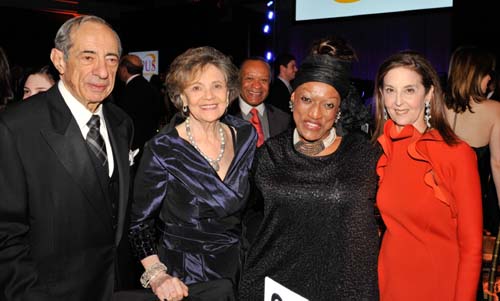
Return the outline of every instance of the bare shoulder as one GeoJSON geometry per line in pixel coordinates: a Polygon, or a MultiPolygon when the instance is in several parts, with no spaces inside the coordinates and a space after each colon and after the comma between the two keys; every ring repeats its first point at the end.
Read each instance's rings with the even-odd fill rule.
{"type": "Polygon", "coordinates": [[[482,101],[480,104],[477,104],[472,108],[474,112],[481,116],[483,120],[487,120],[490,124],[494,124],[495,123],[500,122],[500,102],[495,100],[488,100],[490,99],[482,101]]]}
{"type": "Polygon", "coordinates": [[[500,115],[500,101],[492,100],[489,99],[482,102],[482,110],[483,110],[490,113],[494,116],[498,116],[499,113],[500,115]]]}

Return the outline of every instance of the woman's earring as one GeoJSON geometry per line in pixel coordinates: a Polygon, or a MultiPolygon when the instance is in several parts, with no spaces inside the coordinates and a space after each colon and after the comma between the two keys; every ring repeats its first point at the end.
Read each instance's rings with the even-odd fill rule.
{"type": "Polygon", "coordinates": [[[388,120],[388,113],[386,108],[384,106],[383,113],[383,118],[384,120],[388,120]]]}
{"type": "Polygon", "coordinates": [[[335,123],[336,123],[340,120],[341,116],[341,111],[339,110],[336,116],[335,123]]]}
{"type": "Polygon", "coordinates": [[[182,94],[180,94],[179,97],[182,103],[183,103],[182,110],[183,113],[187,113],[188,111],[188,107],[184,100],[184,98],[182,94]]]}
{"type": "Polygon", "coordinates": [[[424,119],[428,128],[432,127],[431,126],[430,120],[431,118],[431,106],[430,101],[425,101],[425,108],[424,119]]]}
{"type": "Polygon", "coordinates": [[[290,100],[289,103],[289,107],[291,112],[293,112],[294,108],[293,102],[290,100]]]}

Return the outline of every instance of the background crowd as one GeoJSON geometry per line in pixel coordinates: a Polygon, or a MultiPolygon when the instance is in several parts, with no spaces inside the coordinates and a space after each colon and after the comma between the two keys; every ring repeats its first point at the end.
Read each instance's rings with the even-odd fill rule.
{"type": "MultiPolygon", "coordinates": [[[[425,56],[409,49],[392,54],[380,65],[374,79],[373,112],[365,104],[351,74],[358,59],[355,51],[343,37],[329,35],[312,43],[300,64],[290,52],[278,55],[273,68],[264,58],[247,56],[237,68],[230,55],[209,46],[188,48],[177,56],[163,75],[146,81],[140,57],[122,53],[121,38],[104,19],[93,15],[70,18],[57,31],[48,64],[13,73],[6,53],[0,47],[0,190],[3,196],[0,209],[0,284],[4,288],[0,300],[263,300],[265,276],[310,300],[483,300],[483,235],[499,234],[500,149],[500,104],[490,86],[495,80],[496,56],[481,47],[459,46],[450,56],[449,71],[445,82],[425,56]]],[[[491,282],[484,289],[494,292],[491,282]]]]}

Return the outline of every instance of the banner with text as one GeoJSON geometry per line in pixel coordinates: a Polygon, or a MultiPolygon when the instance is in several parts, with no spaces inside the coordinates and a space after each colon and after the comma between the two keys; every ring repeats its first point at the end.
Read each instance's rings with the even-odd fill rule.
{"type": "Polygon", "coordinates": [[[143,63],[143,75],[146,79],[150,80],[151,76],[154,74],[159,74],[159,51],[142,51],[138,52],[131,52],[128,54],[133,54],[138,56],[142,59],[143,63]]]}

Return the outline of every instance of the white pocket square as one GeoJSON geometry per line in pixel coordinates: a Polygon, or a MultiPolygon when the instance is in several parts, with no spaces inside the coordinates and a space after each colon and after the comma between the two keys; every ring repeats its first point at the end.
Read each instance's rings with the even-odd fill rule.
{"type": "Polygon", "coordinates": [[[135,156],[139,153],[139,149],[134,149],[136,150],[130,150],[129,153],[129,166],[132,166],[134,164],[134,160],[135,156]]]}

